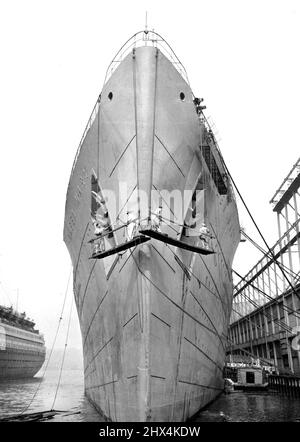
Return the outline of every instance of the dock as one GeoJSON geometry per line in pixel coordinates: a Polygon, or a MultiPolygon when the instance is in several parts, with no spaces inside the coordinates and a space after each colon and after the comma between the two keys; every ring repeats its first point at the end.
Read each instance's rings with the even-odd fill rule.
{"type": "MultiPolygon", "coordinates": [[[[245,277],[240,276],[240,281],[235,287],[232,313],[229,334],[228,355],[250,355],[255,358],[260,358],[270,370],[273,375],[272,384],[280,387],[288,385],[292,381],[287,378],[279,378],[275,376],[295,376],[294,383],[300,374],[300,213],[300,157],[281,184],[270,201],[277,219],[279,240],[268,250],[263,251],[263,256],[245,277]]],[[[244,238],[248,241],[252,241],[244,231],[244,238]]]]}
{"type": "Polygon", "coordinates": [[[270,375],[268,380],[269,384],[269,390],[282,393],[288,395],[290,395],[294,397],[300,397],[300,377],[281,375],[270,375]]]}

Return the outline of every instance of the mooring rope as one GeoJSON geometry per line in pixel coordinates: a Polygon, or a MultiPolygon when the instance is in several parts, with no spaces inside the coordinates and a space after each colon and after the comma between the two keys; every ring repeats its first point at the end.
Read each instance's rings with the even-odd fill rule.
{"type": "Polygon", "coordinates": [[[59,377],[52,406],[50,411],[54,411],[54,406],[56,401],[57,395],[59,388],[61,380],[62,373],[64,364],[66,351],[68,343],[69,334],[71,321],[73,304],[74,302],[74,297],[72,296],[70,311],[69,315],[67,331],[64,349],[61,365],[60,370],[59,377]]]}
{"type": "Polygon", "coordinates": [[[19,414],[20,415],[21,415],[26,411],[29,409],[35,398],[40,388],[43,381],[49,365],[56,341],[61,324],[63,317],[64,310],[68,291],[69,287],[70,280],[72,273],[72,265],[71,267],[64,296],[63,303],[56,331],[52,345],[47,362],[46,363],[41,379],[29,403],[19,414]]]}

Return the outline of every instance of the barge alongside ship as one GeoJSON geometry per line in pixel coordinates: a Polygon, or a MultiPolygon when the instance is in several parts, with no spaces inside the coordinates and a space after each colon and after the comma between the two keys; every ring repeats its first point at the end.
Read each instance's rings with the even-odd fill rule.
{"type": "Polygon", "coordinates": [[[81,328],[84,360],[85,394],[104,417],[114,421],[184,421],[216,397],[223,389],[222,373],[233,291],[231,269],[233,257],[240,239],[240,229],[236,204],[229,177],[213,133],[203,113],[202,100],[195,98],[189,85],[184,68],[167,43],[157,33],[142,31],[127,42],[110,65],[105,83],[84,133],[73,165],[66,198],[64,236],[73,264],[73,288],[81,328]],[[208,233],[199,236],[203,224],[208,233]]]}

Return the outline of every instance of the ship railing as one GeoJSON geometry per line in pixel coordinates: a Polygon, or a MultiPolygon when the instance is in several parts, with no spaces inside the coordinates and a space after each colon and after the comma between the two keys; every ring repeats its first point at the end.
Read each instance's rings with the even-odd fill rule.
{"type": "Polygon", "coordinates": [[[202,110],[199,116],[200,121],[205,127],[208,133],[210,133],[213,137],[213,142],[218,153],[220,160],[223,165],[225,164],[224,161],[222,154],[215,135],[212,126],[213,125],[209,123],[208,119],[203,112],[202,110]]]}
{"type": "MultiPolygon", "coordinates": [[[[109,65],[106,72],[102,89],[108,80],[119,65],[130,52],[134,48],[144,46],[151,44],[155,47],[159,47],[162,53],[172,62],[174,66],[188,84],[189,84],[188,76],[184,67],[169,44],[157,33],[153,31],[144,31],[146,30],[138,32],[128,39],[126,42],[117,53],[109,65]]],[[[85,128],[76,152],[72,167],[71,174],[72,175],[85,138],[97,115],[99,109],[101,98],[101,94],[100,94],[94,106],[85,128]]]]}
{"type": "MultiPolygon", "coordinates": [[[[153,31],[142,30],[138,32],[128,39],[114,57],[107,69],[102,89],[113,73],[126,56],[131,52],[133,48],[144,46],[151,44],[155,47],[158,47],[161,51],[171,62],[176,69],[187,83],[190,86],[186,70],[181,62],[169,44],[165,41],[161,35],[153,31]]],[[[100,94],[94,106],[79,143],[73,163],[71,173],[72,176],[76,164],[84,141],[89,130],[94,122],[99,110],[101,99],[101,94],[100,94]]],[[[213,132],[212,127],[202,110],[199,116],[200,123],[204,124],[207,131],[213,135],[213,141],[219,156],[221,162],[224,166],[226,171],[226,166],[217,141],[213,132]]],[[[232,197],[235,201],[235,196],[231,182],[228,178],[228,184],[230,187],[232,197]]],[[[192,91],[193,98],[195,97],[192,91]]]]}
{"type": "Polygon", "coordinates": [[[85,128],[78,147],[76,153],[73,163],[71,173],[72,176],[81,148],[85,138],[95,119],[99,109],[101,96],[99,94],[99,96],[96,103],[95,104],[92,111],[85,128]]]}
{"type": "MultiPolygon", "coordinates": [[[[227,173],[227,167],[223,157],[217,140],[212,127],[212,124],[209,123],[208,119],[205,115],[201,109],[201,111],[199,115],[199,119],[200,123],[204,126],[208,134],[210,134],[213,143],[220,160],[221,163],[227,176],[226,186],[230,192],[231,193],[229,193],[233,201],[236,201],[234,190],[231,180],[227,173]]],[[[201,153],[202,151],[202,144],[201,146],[201,153]]]]}
{"type": "Polygon", "coordinates": [[[150,44],[154,47],[158,47],[161,51],[171,62],[187,83],[189,84],[187,73],[183,65],[171,47],[164,39],[161,35],[154,31],[143,30],[136,33],[128,39],[114,57],[107,69],[105,77],[104,84],[108,81],[112,74],[118,66],[124,59],[132,50],[132,49],[150,44]]]}

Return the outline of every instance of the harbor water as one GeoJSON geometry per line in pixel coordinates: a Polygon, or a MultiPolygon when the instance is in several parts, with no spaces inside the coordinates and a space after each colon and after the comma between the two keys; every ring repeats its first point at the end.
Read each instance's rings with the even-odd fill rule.
{"type": "MultiPolygon", "coordinates": [[[[300,399],[269,392],[247,392],[237,391],[226,395],[222,393],[216,400],[207,407],[199,412],[192,420],[196,422],[285,422],[300,421],[300,399]]],[[[11,416],[19,413],[29,405],[35,393],[35,397],[26,413],[44,411],[52,409],[59,375],[59,370],[49,370],[44,378],[37,376],[30,380],[11,381],[0,384],[0,414],[2,418],[11,416]]],[[[65,370],[62,374],[61,382],[53,409],[61,411],[47,422],[73,421],[80,422],[99,422],[104,421],[84,396],[83,375],[82,370],[65,370]]]]}

